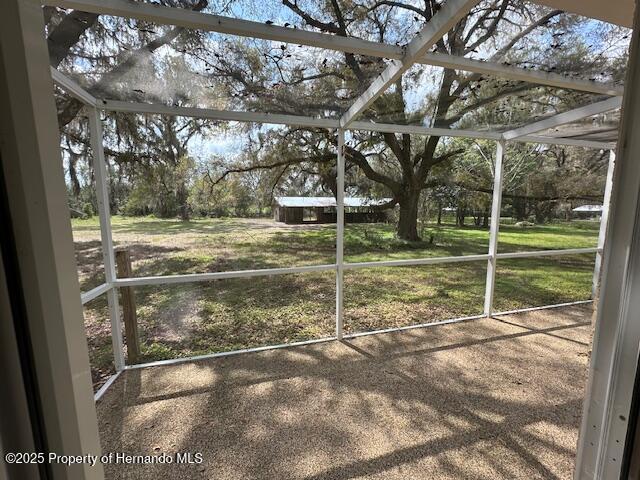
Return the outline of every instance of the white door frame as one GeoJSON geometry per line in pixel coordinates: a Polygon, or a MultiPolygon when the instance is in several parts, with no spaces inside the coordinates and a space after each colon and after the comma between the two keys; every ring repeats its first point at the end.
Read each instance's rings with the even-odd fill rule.
{"type": "MultiPolygon", "coordinates": [[[[36,401],[39,405],[39,426],[44,431],[46,451],[64,455],[101,454],[88,354],[76,267],[67,196],[59,145],[59,135],[47,47],[45,42],[42,7],[38,0],[4,0],[0,17],[0,149],[10,222],[0,228],[11,230],[16,248],[15,261],[23,292],[24,316],[30,344],[25,349],[30,355],[28,361],[35,371],[36,401]]],[[[59,463],[49,465],[53,479],[103,479],[102,466],[91,467],[87,464],[68,466],[59,463]]]]}
{"type": "Polygon", "coordinates": [[[637,365],[640,335],[640,137],[637,133],[640,128],[640,40],[640,8],[636,8],[634,33],[632,39],[623,105],[622,120],[615,167],[607,233],[602,260],[602,276],[588,382],[577,454],[575,476],[576,480],[591,479],[618,479],[621,474],[637,365]]]}

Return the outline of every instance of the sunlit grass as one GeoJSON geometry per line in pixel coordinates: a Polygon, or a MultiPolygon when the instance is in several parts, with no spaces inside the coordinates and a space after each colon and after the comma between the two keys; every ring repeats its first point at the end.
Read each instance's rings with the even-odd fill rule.
{"type": "MultiPolygon", "coordinates": [[[[333,335],[334,328],[335,300],[335,279],[332,272],[234,279],[192,284],[135,288],[143,356],[146,361],[291,342],[333,335]]],[[[130,247],[135,276],[162,275],[335,263],[335,225],[284,226],[267,219],[197,219],[187,222],[146,217],[136,218],[114,216],[112,225],[115,244],[130,247]]],[[[486,261],[426,266],[374,268],[345,272],[345,327],[348,333],[421,323],[482,313],[486,274],[486,261]]],[[[498,311],[587,299],[590,295],[594,255],[574,255],[565,257],[503,260],[498,263],[495,304],[498,311]]],[[[356,224],[345,228],[345,261],[352,262],[480,254],[488,252],[489,233],[485,228],[423,225],[421,242],[407,242],[396,238],[393,224],[356,224]]],[[[593,247],[597,243],[598,224],[594,222],[573,222],[523,228],[502,224],[500,231],[500,252],[593,247]]],[[[85,220],[72,220],[82,289],[86,291],[102,282],[99,224],[96,218],[85,220]]],[[[94,377],[111,369],[110,337],[105,300],[101,298],[86,306],[85,312],[94,377]]]]}

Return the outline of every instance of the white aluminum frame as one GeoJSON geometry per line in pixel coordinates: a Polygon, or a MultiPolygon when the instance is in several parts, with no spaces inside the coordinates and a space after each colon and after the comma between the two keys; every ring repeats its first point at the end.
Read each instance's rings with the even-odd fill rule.
{"type": "MultiPolygon", "coordinates": [[[[66,8],[70,8],[88,12],[137,19],[164,25],[172,25],[231,35],[263,39],[370,56],[395,60],[401,60],[405,53],[404,47],[359,39],[284,27],[192,11],[183,9],[140,2],[130,2],[122,0],[44,0],[42,4],[66,8]]],[[[437,53],[426,53],[414,62],[424,64],[470,72],[491,75],[502,78],[605,95],[623,96],[623,86],[583,79],[571,79],[559,73],[537,71],[514,66],[437,53]]]]}
{"type": "Polygon", "coordinates": [[[52,78],[55,83],[77,99],[84,103],[85,105],[95,107],[98,103],[97,99],[74,81],[63,74],[51,66],[50,70],[52,78]]]}
{"type": "Polygon", "coordinates": [[[81,301],[82,305],[83,305],[100,296],[105,293],[113,286],[109,283],[105,283],[100,285],[85,293],[81,293],[81,301]]]}
{"type": "Polygon", "coordinates": [[[603,252],[608,224],[608,220],[610,208],[613,185],[613,178],[615,166],[615,151],[611,150],[609,153],[609,161],[607,171],[603,203],[598,241],[598,252],[596,256],[592,286],[592,299],[595,299],[597,294],[600,283],[601,269],[603,258],[603,252]]]}
{"type": "MultiPolygon", "coordinates": [[[[116,279],[115,259],[110,218],[110,207],[108,181],[108,174],[104,155],[102,122],[99,111],[95,108],[87,107],[89,120],[96,192],[99,216],[105,280],[108,285],[113,285],[116,279]]],[[[121,371],[125,366],[123,347],[123,342],[119,308],[118,293],[116,289],[111,288],[106,291],[107,295],[113,347],[115,368],[117,372],[121,371]]]]}
{"type": "MultiPolygon", "coordinates": [[[[448,0],[414,40],[404,47],[256,23],[146,3],[117,0],[45,0],[45,4],[97,13],[129,17],[157,23],[304,45],[391,59],[391,64],[354,103],[340,119],[319,118],[256,112],[242,112],[125,102],[96,98],[72,80],[55,70],[51,70],[52,78],[60,87],[88,106],[95,165],[102,241],[105,261],[105,283],[81,295],[83,305],[105,293],[108,297],[116,372],[94,396],[98,401],[123,370],[173,364],[259,351],[325,342],[395,331],[461,322],[515,313],[587,303],[592,300],[534,307],[504,312],[493,312],[496,266],[498,259],[531,258],[592,253],[597,254],[594,282],[602,259],[611,185],[610,176],[613,170],[610,165],[598,247],[528,252],[498,253],[500,208],[502,195],[502,161],[508,141],[577,146],[586,148],[613,149],[612,143],[569,138],[542,136],[536,133],[547,129],[619,107],[623,90],[620,86],[579,79],[569,79],[565,76],[447,55],[426,52],[460,18],[466,14],[480,0],[448,0]],[[151,277],[117,278],[114,266],[112,236],[110,227],[106,164],[104,158],[99,111],[110,111],[181,116],[229,121],[292,125],[336,130],[337,136],[337,219],[336,260],[334,264],[296,267],[151,277]],[[471,138],[490,140],[498,142],[494,179],[489,250],[487,254],[368,262],[344,262],[344,139],[347,130],[355,130],[471,138]],[[272,275],[319,272],[336,270],[336,335],[327,338],[127,366],[124,360],[117,288],[125,286],[159,285],[272,275]],[[487,132],[433,128],[421,126],[384,124],[355,120],[361,113],[398,78],[416,62],[537,84],[614,96],[608,100],[553,116],[507,132],[487,132]],[[344,303],[344,271],[365,268],[396,267],[439,264],[472,261],[488,261],[484,309],[480,315],[396,328],[345,335],[343,331],[344,303]]],[[[582,453],[576,461],[579,469],[585,461],[582,453]]],[[[599,382],[591,391],[601,393],[603,387],[599,382]]],[[[589,412],[589,420],[601,411],[589,412]]]]}
{"type": "Polygon", "coordinates": [[[541,310],[558,308],[581,305],[593,303],[593,300],[583,300],[577,301],[534,307],[530,307],[505,311],[495,312],[491,315],[493,317],[506,316],[515,314],[520,313],[524,313],[541,310]]]}
{"type": "Polygon", "coordinates": [[[558,88],[576,90],[604,95],[622,96],[624,88],[620,86],[589,80],[569,78],[561,74],[521,68],[514,66],[438,53],[427,53],[421,63],[452,69],[465,71],[499,77],[504,79],[520,81],[558,88]]]}
{"type": "Polygon", "coordinates": [[[484,307],[484,315],[489,316],[493,313],[493,304],[497,263],[499,229],[502,200],[503,178],[503,159],[506,146],[505,141],[497,141],[494,169],[494,181],[492,203],[488,260],[484,307]]]}
{"type": "MultiPolygon", "coordinates": [[[[502,157],[506,144],[503,134],[492,132],[480,132],[387,124],[379,124],[363,121],[352,121],[348,129],[339,128],[339,120],[263,113],[223,111],[218,110],[135,103],[96,99],[66,76],[52,69],[52,77],[57,84],[76,98],[87,103],[91,128],[92,146],[96,152],[96,186],[98,193],[102,242],[106,266],[105,271],[106,283],[82,294],[82,304],[86,303],[106,293],[108,298],[113,337],[114,358],[117,373],[126,368],[122,347],[122,338],[117,288],[126,286],[163,285],[209,281],[221,279],[308,273],[336,270],[336,335],[333,339],[343,339],[344,293],[343,271],[364,268],[428,265],[488,260],[488,270],[484,314],[462,319],[483,318],[491,315],[495,280],[495,264],[498,259],[517,258],[530,258],[602,252],[602,247],[574,249],[548,250],[529,252],[497,253],[498,219],[496,198],[501,198],[501,180],[494,184],[494,199],[492,207],[492,223],[490,231],[490,249],[488,254],[365,262],[343,262],[344,213],[344,136],[346,130],[360,130],[446,136],[496,140],[498,144],[496,172],[501,172],[502,157]],[[337,202],[338,206],[336,263],[320,265],[179,275],[124,278],[116,278],[109,217],[106,167],[102,145],[96,140],[102,137],[98,110],[150,114],[173,115],[231,121],[293,125],[335,129],[338,133],[338,160],[337,165],[339,194],[337,202]]],[[[571,139],[523,135],[515,137],[513,141],[531,141],[558,144],[576,141],[571,139]]],[[[577,141],[582,146],[597,148],[608,148],[609,143],[577,141]]],[[[438,322],[419,326],[442,324],[438,322]]],[[[281,346],[259,348],[281,348],[281,346]]],[[[383,330],[366,334],[389,331],[383,330]]],[[[257,351],[250,349],[241,351],[257,351]]]]}
{"type": "MultiPolygon", "coordinates": [[[[149,114],[168,115],[210,119],[214,120],[281,125],[302,126],[317,128],[340,129],[339,119],[306,117],[307,116],[221,110],[202,108],[173,106],[109,100],[100,100],[99,109],[107,111],[126,112],[138,114],[149,114]]],[[[347,131],[369,131],[374,132],[405,133],[419,135],[435,135],[445,137],[454,137],[493,140],[504,140],[503,134],[498,132],[457,129],[436,128],[417,125],[405,125],[381,123],[376,123],[368,121],[353,121],[347,131]]],[[[552,145],[565,145],[599,149],[609,149],[613,147],[611,143],[560,137],[526,135],[510,140],[514,142],[536,143],[552,145]]],[[[73,81],[67,78],[67,83],[73,81]]],[[[64,88],[64,84],[59,85],[64,88]]]]}
{"type": "Polygon", "coordinates": [[[391,60],[389,65],[353,103],[340,119],[340,127],[346,128],[365,110],[413,65],[419,58],[424,56],[431,47],[444,36],[447,31],[451,28],[475,6],[482,0],[447,0],[441,8],[412,40],[408,44],[401,59],[397,60],[391,60]]]}
{"type": "Polygon", "coordinates": [[[565,249],[518,252],[513,252],[497,253],[495,258],[502,259],[531,258],[537,258],[551,256],[559,256],[574,255],[594,253],[598,253],[599,249],[596,247],[589,247],[585,248],[565,249]]]}
{"type": "Polygon", "coordinates": [[[343,336],[344,312],[344,230],[345,226],[344,207],[344,201],[345,159],[345,131],[339,128],[337,131],[337,189],[336,202],[337,206],[336,211],[337,215],[336,220],[336,339],[342,340],[343,336]]]}
{"type": "MultiPolygon", "coordinates": [[[[51,66],[51,72],[54,82],[72,96],[89,106],[96,107],[103,111],[125,112],[139,114],[153,114],[218,120],[222,121],[287,125],[334,129],[340,128],[340,119],[319,118],[297,115],[221,110],[205,108],[174,106],[112,100],[98,100],[74,81],[51,66]]],[[[435,128],[418,125],[402,125],[353,120],[347,130],[398,133],[493,140],[506,140],[505,135],[516,131],[505,132],[477,131],[458,129],[435,128]]],[[[517,133],[510,141],[558,145],[576,146],[585,148],[608,149],[613,148],[611,143],[569,138],[522,134],[517,133]]],[[[554,116],[543,120],[553,127],[567,122],[558,119],[554,116]]]]}
{"type": "Polygon", "coordinates": [[[503,140],[511,140],[543,131],[573,122],[585,118],[620,108],[623,99],[619,97],[613,97],[606,100],[584,106],[555,115],[532,123],[516,129],[510,130],[502,134],[503,140]]]}
{"type": "Polygon", "coordinates": [[[560,137],[554,137],[534,135],[526,135],[511,141],[528,143],[532,143],[552,145],[574,146],[584,148],[603,149],[605,150],[615,148],[615,142],[604,142],[589,140],[560,137]]]}
{"type": "Polygon", "coordinates": [[[124,369],[117,372],[109,377],[105,383],[95,392],[94,397],[94,402],[97,402],[117,379],[120,375],[124,369]]]}

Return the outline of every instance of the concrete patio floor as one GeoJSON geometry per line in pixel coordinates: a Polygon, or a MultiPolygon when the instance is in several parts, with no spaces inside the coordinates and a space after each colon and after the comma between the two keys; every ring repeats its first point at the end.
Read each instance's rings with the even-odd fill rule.
{"type": "Polygon", "coordinates": [[[464,479],[570,479],[572,474],[590,350],[592,306],[588,304],[369,336],[343,342],[333,342],[178,364],[125,371],[97,404],[103,451],[148,455],[181,452],[202,453],[202,464],[106,465],[107,479],[464,479]]]}

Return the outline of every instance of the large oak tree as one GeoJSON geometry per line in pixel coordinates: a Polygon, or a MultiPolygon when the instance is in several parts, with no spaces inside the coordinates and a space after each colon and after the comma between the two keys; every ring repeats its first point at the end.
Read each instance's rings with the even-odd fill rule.
{"type": "MultiPolygon", "coordinates": [[[[52,64],[70,72],[84,72],[85,86],[98,97],[321,116],[339,116],[387,65],[384,60],[357,55],[186,30],[45,7],[52,64]]],[[[619,80],[625,56],[610,53],[619,42],[617,29],[589,26],[575,16],[514,0],[484,0],[452,28],[433,48],[438,53],[471,57],[603,80],[619,80]]],[[[497,129],[594,100],[596,96],[420,65],[412,69],[376,100],[363,116],[367,120],[448,128],[463,127],[497,129]]],[[[348,185],[352,192],[363,190],[363,178],[383,195],[393,199],[387,206],[399,205],[398,237],[409,240],[418,240],[417,216],[421,193],[433,186],[432,171],[461,152],[454,142],[439,137],[353,132],[346,147],[348,185]]],[[[228,12],[258,18],[263,10],[288,21],[283,26],[404,45],[438,12],[442,1],[340,0],[283,0],[281,6],[246,0],[210,4],[205,0],[169,0],[162,3],[203,11],[228,12]]],[[[335,133],[316,129],[284,128],[264,134],[259,150],[228,166],[214,184],[234,172],[273,169],[281,179],[288,168],[311,173],[335,194],[335,133]]],[[[157,146],[156,154],[179,144],[182,131],[204,135],[205,124],[197,125],[194,121],[150,122],[139,115],[132,121],[113,114],[111,133],[119,140],[110,151],[112,158],[134,169],[150,155],[145,145],[136,145],[137,140],[157,146]]],[[[70,130],[81,106],[73,100],[63,99],[59,102],[60,125],[70,130]]],[[[173,149],[173,158],[182,157],[173,149]]],[[[76,131],[76,140],[84,136],[76,131]]]]}

